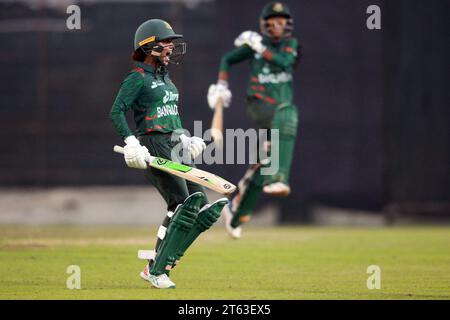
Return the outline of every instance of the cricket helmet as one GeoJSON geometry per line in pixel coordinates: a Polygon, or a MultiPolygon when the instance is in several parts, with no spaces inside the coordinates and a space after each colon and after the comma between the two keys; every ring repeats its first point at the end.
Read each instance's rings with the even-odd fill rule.
{"type": "MultiPolygon", "coordinates": [[[[170,24],[163,20],[159,19],[150,19],[141,24],[136,31],[134,39],[134,50],[142,49],[147,55],[150,54],[157,56],[165,48],[160,43],[161,41],[170,40],[175,40],[183,37],[183,35],[175,33],[170,24]]],[[[170,62],[178,64],[185,53],[186,49],[186,43],[179,43],[175,45],[174,53],[171,55],[172,61],[170,62]]]]}
{"type": "Polygon", "coordinates": [[[177,39],[183,36],[175,33],[169,23],[163,20],[157,19],[150,19],[141,24],[137,29],[135,34],[134,41],[134,49],[137,50],[138,48],[150,43],[173,39],[177,39]]]}
{"type": "Polygon", "coordinates": [[[260,18],[260,25],[261,33],[269,37],[273,37],[269,31],[269,27],[267,21],[270,17],[283,17],[287,19],[286,25],[284,28],[283,38],[288,37],[292,35],[293,27],[293,19],[289,9],[287,5],[281,2],[274,1],[265,5],[261,13],[260,18]]]}

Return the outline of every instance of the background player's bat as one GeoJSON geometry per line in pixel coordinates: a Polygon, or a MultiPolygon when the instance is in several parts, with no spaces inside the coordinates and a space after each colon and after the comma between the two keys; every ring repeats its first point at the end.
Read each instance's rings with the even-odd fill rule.
{"type": "MultiPolygon", "coordinates": [[[[235,191],[236,186],[222,178],[213,174],[202,170],[178,163],[162,158],[150,156],[147,160],[150,166],[174,175],[201,185],[224,195],[228,195],[235,191]]],[[[124,154],[123,147],[117,146],[114,146],[114,152],[124,154]]]]}
{"type": "Polygon", "coordinates": [[[214,114],[212,119],[211,130],[211,134],[214,141],[214,142],[218,148],[222,148],[223,146],[223,104],[222,99],[218,99],[218,101],[214,108],[214,114]]]}

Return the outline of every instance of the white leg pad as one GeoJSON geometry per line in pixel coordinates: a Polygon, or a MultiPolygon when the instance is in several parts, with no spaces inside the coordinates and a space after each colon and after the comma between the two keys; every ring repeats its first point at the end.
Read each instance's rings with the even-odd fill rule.
{"type": "Polygon", "coordinates": [[[138,258],[144,260],[154,260],[156,255],[156,254],[155,250],[138,250],[138,258]]]}

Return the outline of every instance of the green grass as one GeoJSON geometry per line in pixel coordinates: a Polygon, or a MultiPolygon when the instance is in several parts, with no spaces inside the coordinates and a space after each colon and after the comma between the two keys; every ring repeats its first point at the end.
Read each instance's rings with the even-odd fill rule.
{"type": "Polygon", "coordinates": [[[0,299],[450,299],[450,229],[442,227],[366,228],[281,227],[273,228],[245,228],[243,239],[236,241],[229,239],[223,230],[217,227],[202,235],[183,259],[179,266],[173,270],[171,278],[178,285],[176,290],[159,290],[150,288],[138,275],[145,264],[136,257],[137,250],[152,247],[156,229],[117,227],[13,227],[1,226],[0,231],[0,299]],[[79,265],[81,269],[81,290],[70,290],[66,288],[66,268],[70,265],[79,265]],[[367,277],[366,268],[373,264],[381,266],[381,290],[368,290],[366,286],[367,277]]]}

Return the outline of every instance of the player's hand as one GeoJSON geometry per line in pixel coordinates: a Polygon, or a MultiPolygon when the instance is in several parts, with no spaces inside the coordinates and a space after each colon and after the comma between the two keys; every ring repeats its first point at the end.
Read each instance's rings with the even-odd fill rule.
{"type": "Polygon", "coordinates": [[[141,145],[135,136],[130,136],[125,139],[124,156],[125,161],[128,167],[139,169],[147,169],[147,164],[146,160],[150,158],[150,155],[147,148],[141,145]]]}
{"type": "Polygon", "coordinates": [[[198,156],[206,149],[206,145],[203,139],[198,137],[192,136],[194,137],[187,137],[186,135],[182,134],[180,137],[183,147],[183,149],[187,151],[192,159],[194,159],[198,156]]]}
{"type": "Polygon", "coordinates": [[[211,84],[208,90],[207,98],[208,104],[212,110],[213,110],[219,101],[220,98],[222,102],[224,107],[229,107],[231,100],[232,96],[231,92],[228,88],[228,84],[226,81],[220,80],[219,80],[217,84],[211,84]]]}
{"type": "Polygon", "coordinates": [[[256,32],[252,31],[245,31],[239,35],[235,40],[234,44],[237,48],[243,45],[247,45],[256,52],[260,54],[262,54],[266,49],[266,45],[265,47],[262,43],[263,37],[256,32]]]}

